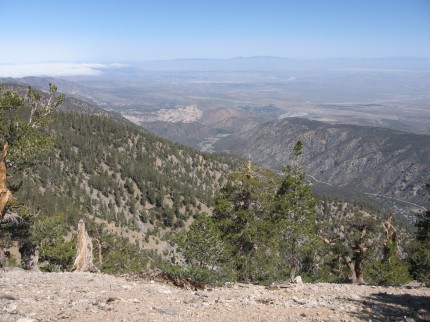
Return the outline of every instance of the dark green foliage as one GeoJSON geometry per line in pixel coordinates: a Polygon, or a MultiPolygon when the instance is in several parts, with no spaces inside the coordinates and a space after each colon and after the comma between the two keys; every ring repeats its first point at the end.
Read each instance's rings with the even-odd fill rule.
{"type": "Polygon", "coordinates": [[[148,255],[137,245],[129,242],[128,239],[112,235],[108,235],[103,238],[103,245],[105,246],[103,249],[103,263],[101,267],[102,272],[110,274],[139,273],[137,272],[147,271],[148,261],[148,255]]]}
{"type": "Polygon", "coordinates": [[[277,177],[265,171],[253,171],[249,164],[247,169],[233,174],[229,177],[230,181],[221,191],[215,202],[213,219],[222,234],[222,238],[231,245],[234,262],[240,280],[265,280],[272,272],[272,265],[277,256],[276,249],[274,252],[274,230],[270,223],[268,209],[276,188],[277,177]]]}
{"type": "MultiPolygon", "coordinates": [[[[430,203],[426,211],[425,211],[418,217],[415,225],[417,230],[416,232],[415,239],[409,246],[410,259],[411,269],[413,276],[418,280],[425,283],[428,286],[430,286],[430,203]]],[[[430,196],[430,181],[427,185],[427,189],[430,196]]]]}
{"type": "Polygon", "coordinates": [[[39,260],[41,264],[41,268],[48,271],[54,271],[63,270],[67,271],[71,269],[76,253],[76,237],[74,234],[70,241],[65,241],[65,238],[68,231],[64,216],[60,215],[52,215],[50,216],[42,215],[32,217],[32,223],[30,229],[31,239],[38,245],[39,253],[39,260]]]}
{"type": "MultiPolygon", "coordinates": [[[[25,170],[27,170],[36,163],[37,157],[46,153],[52,148],[53,142],[51,135],[51,131],[47,126],[52,120],[56,107],[63,101],[63,95],[57,95],[57,89],[55,85],[49,84],[50,90],[47,100],[43,100],[38,92],[29,87],[25,94],[12,90],[4,90],[0,87],[0,144],[2,151],[0,174],[1,179],[0,186],[1,205],[0,216],[0,257],[3,257],[4,239],[8,235],[12,240],[19,241],[23,268],[32,268],[35,245],[28,230],[30,225],[25,220],[29,212],[16,202],[13,202],[13,194],[22,187],[22,181],[11,182],[10,177],[23,175],[25,170]],[[24,210],[24,217],[18,215],[24,210]]],[[[49,181],[43,183],[48,186],[49,181]]]]}
{"type": "MultiPolygon", "coordinates": [[[[290,268],[290,278],[292,281],[297,273],[306,259],[312,261],[312,250],[317,243],[316,224],[316,202],[313,198],[311,192],[311,187],[305,183],[305,175],[297,165],[295,168],[288,167],[283,170],[285,176],[275,196],[272,215],[275,226],[279,231],[279,241],[282,251],[282,256],[285,264],[290,268]]],[[[294,154],[298,156],[301,150],[300,149],[294,154]]],[[[308,269],[313,266],[308,262],[308,269]]]]}
{"type": "Polygon", "coordinates": [[[365,267],[370,258],[371,252],[376,243],[375,233],[377,229],[377,220],[372,216],[363,212],[358,212],[349,217],[344,220],[345,228],[344,237],[339,239],[342,245],[340,249],[339,255],[349,269],[349,282],[361,284],[365,283],[365,267]]]}
{"type": "Polygon", "coordinates": [[[207,214],[200,214],[194,221],[186,232],[182,232],[177,238],[177,242],[178,250],[183,257],[185,263],[182,267],[183,276],[199,282],[215,285],[223,284],[226,282],[236,280],[235,272],[232,267],[231,258],[232,255],[230,247],[221,237],[221,233],[212,220],[207,214]]]}
{"type": "Polygon", "coordinates": [[[311,187],[305,181],[305,174],[301,170],[299,164],[299,157],[301,156],[303,145],[300,140],[295,145],[292,157],[292,165],[283,169],[283,180],[275,187],[276,189],[270,199],[269,210],[270,214],[269,219],[271,225],[272,233],[276,241],[276,251],[271,251],[279,256],[276,270],[278,275],[283,278],[288,271],[291,280],[294,280],[296,273],[300,271],[302,275],[309,274],[313,267],[313,259],[314,255],[312,251],[317,242],[315,222],[316,206],[316,202],[312,196],[311,187]]]}
{"type": "Polygon", "coordinates": [[[404,252],[405,244],[409,238],[408,233],[398,225],[395,214],[390,215],[388,220],[386,213],[370,212],[364,206],[343,201],[326,200],[321,203],[317,218],[319,235],[325,242],[319,250],[320,259],[317,280],[341,283],[356,281],[356,283],[367,283],[385,285],[397,285],[407,282],[409,278],[404,252]]]}
{"type": "Polygon", "coordinates": [[[387,220],[383,223],[385,234],[385,240],[383,246],[382,260],[373,262],[367,270],[368,280],[375,284],[384,285],[401,285],[407,283],[411,278],[409,274],[409,268],[406,262],[402,261],[399,257],[398,233],[396,228],[392,224],[393,215],[390,215],[387,220]]]}
{"type": "Polygon", "coordinates": [[[388,257],[382,259],[382,261],[373,262],[366,270],[367,281],[372,284],[385,285],[390,285],[395,286],[402,285],[408,283],[411,279],[409,272],[409,267],[406,262],[402,261],[395,253],[395,249],[394,244],[388,246],[384,246],[389,253],[388,257]]]}
{"type": "Polygon", "coordinates": [[[293,166],[284,169],[284,180],[266,171],[254,171],[249,163],[246,170],[230,175],[230,181],[221,191],[215,202],[213,219],[222,233],[222,238],[231,245],[233,254],[234,263],[240,279],[247,280],[265,282],[276,279],[284,279],[287,273],[291,274],[289,279],[294,279],[296,272],[311,275],[314,268],[315,247],[317,243],[315,222],[316,206],[316,201],[312,198],[310,186],[305,183],[305,176],[298,164],[298,158],[301,154],[302,146],[300,140],[296,145],[293,156],[293,166]]]}
{"type": "Polygon", "coordinates": [[[220,174],[222,178],[230,167],[231,163],[227,157],[206,155],[202,156],[192,149],[158,139],[135,126],[117,122],[111,119],[91,115],[58,113],[56,122],[51,125],[57,135],[54,150],[39,161],[31,174],[25,181],[19,195],[25,196],[26,204],[32,207],[41,209],[45,213],[65,213],[69,225],[76,225],[82,214],[93,215],[107,221],[115,221],[120,225],[132,229],[136,229],[135,221],[139,214],[148,207],[160,215],[159,220],[165,226],[174,228],[179,221],[177,213],[165,207],[164,200],[174,197],[176,203],[182,202],[189,210],[190,214],[181,219],[183,223],[195,210],[196,200],[205,203],[209,202],[221,185],[215,180],[206,181],[218,169],[223,169],[220,174]],[[38,186],[42,186],[45,190],[39,191],[38,186]],[[202,173],[201,168],[207,168],[202,173]]]}
{"type": "Polygon", "coordinates": [[[57,106],[62,103],[63,95],[57,95],[57,86],[50,84],[50,98],[46,101],[41,99],[41,95],[29,86],[26,95],[10,90],[4,90],[0,87],[0,143],[2,147],[7,142],[9,145],[9,152],[8,159],[13,163],[15,170],[21,170],[27,168],[35,163],[37,156],[49,151],[53,144],[52,138],[47,131],[47,126],[53,119],[54,112],[57,106]]]}
{"type": "Polygon", "coordinates": [[[411,254],[410,256],[411,268],[411,272],[414,277],[419,281],[424,282],[428,287],[430,284],[430,248],[429,243],[426,244],[417,242],[413,242],[410,246],[410,250],[411,254]]]}
{"type": "Polygon", "coordinates": [[[20,219],[18,222],[8,221],[0,221],[0,251],[8,248],[13,246],[14,242],[17,242],[19,247],[30,241],[30,236],[31,216],[28,210],[19,203],[15,205],[18,214],[20,219]]]}

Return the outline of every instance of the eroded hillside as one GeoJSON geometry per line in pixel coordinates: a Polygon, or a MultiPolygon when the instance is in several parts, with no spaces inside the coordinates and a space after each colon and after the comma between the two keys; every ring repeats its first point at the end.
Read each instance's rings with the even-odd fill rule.
{"type": "Polygon", "coordinates": [[[304,144],[304,152],[301,160],[304,169],[312,180],[324,184],[329,188],[335,185],[344,188],[360,189],[362,193],[385,195],[389,197],[424,206],[426,202],[425,184],[430,176],[430,136],[413,134],[381,128],[349,125],[337,125],[297,118],[288,118],[281,120],[262,124],[249,131],[229,136],[218,141],[215,146],[218,151],[229,151],[234,154],[246,157],[250,155],[253,161],[267,167],[277,170],[286,165],[293,147],[297,140],[302,140],[304,144]]]}

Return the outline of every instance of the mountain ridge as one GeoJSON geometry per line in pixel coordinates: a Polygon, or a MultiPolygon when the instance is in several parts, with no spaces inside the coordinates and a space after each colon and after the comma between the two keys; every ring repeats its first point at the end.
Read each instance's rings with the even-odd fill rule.
{"type": "Polygon", "coordinates": [[[239,156],[246,157],[250,155],[253,161],[263,166],[276,170],[288,164],[289,156],[297,139],[304,142],[304,152],[302,157],[303,167],[307,173],[321,181],[331,184],[355,188],[367,193],[375,193],[382,194],[412,202],[424,206],[426,202],[425,184],[430,176],[429,158],[430,152],[430,136],[404,132],[383,128],[341,124],[332,124],[300,118],[285,118],[285,119],[264,123],[248,131],[230,135],[217,141],[214,146],[217,151],[228,151],[239,156]]]}

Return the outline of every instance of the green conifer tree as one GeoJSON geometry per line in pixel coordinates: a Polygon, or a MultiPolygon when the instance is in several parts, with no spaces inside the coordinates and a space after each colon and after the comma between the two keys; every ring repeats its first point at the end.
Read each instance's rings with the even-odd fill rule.
{"type": "Polygon", "coordinates": [[[182,255],[185,261],[184,272],[184,276],[196,281],[211,284],[222,284],[228,281],[235,280],[235,274],[231,264],[231,249],[228,244],[223,241],[221,237],[221,233],[212,220],[205,212],[197,217],[195,221],[190,225],[189,230],[180,234],[177,239],[178,250],[182,255]]]}
{"type": "MultiPolygon", "coordinates": [[[[53,145],[53,139],[48,133],[46,125],[53,120],[53,113],[58,105],[63,101],[63,95],[57,95],[57,86],[50,84],[50,92],[47,99],[42,99],[40,93],[29,87],[25,96],[20,93],[12,90],[4,90],[0,88],[0,144],[2,148],[0,162],[0,258],[2,258],[3,250],[1,246],[1,240],[5,232],[2,225],[6,222],[10,222],[19,223],[20,217],[17,210],[13,205],[13,192],[19,189],[21,185],[13,186],[8,180],[8,176],[12,172],[22,172],[31,167],[37,160],[37,156],[46,153],[53,145]]],[[[22,251],[22,261],[33,262],[33,260],[28,258],[33,256],[35,251],[35,246],[31,243],[26,241],[20,248],[22,251]]]]}
{"type": "Polygon", "coordinates": [[[283,263],[289,266],[289,277],[292,282],[299,271],[300,271],[301,265],[307,257],[311,256],[312,246],[317,242],[315,220],[316,210],[316,202],[311,193],[311,186],[305,182],[305,174],[301,169],[299,163],[299,158],[302,153],[303,142],[298,141],[295,146],[292,161],[292,165],[282,169],[285,176],[274,198],[272,218],[278,231],[281,256],[284,260],[283,263]]]}
{"type": "MultiPolygon", "coordinates": [[[[428,209],[419,215],[415,225],[417,229],[415,239],[409,246],[410,257],[411,271],[412,275],[418,280],[424,282],[428,286],[430,286],[430,202],[428,208],[428,209]]],[[[426,186],[429,193],[429,202],[430,200],[430,181],[426,186]]]]}
{"type": "Polygon", "coordinates": [[[216,198],[213,219],[222,234],[222,238],[231,245],[236,269],[240,280],[263,280],[272,275],[273,265],[276,260],[277,252],[273,252],[274,246],[274,230],[267,218],[270,202],[273,197],[279,178],[268,172],[260,170],[254,171],[250,161],[243,171],[232,173],[227,184],[216,198]]]}

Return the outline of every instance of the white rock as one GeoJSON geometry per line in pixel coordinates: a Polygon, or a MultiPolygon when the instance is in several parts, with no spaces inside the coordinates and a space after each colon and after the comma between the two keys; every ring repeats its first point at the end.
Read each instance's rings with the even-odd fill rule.
{"type": "Polygon", "coordinates": [[[162,286],[158,288],[157,287],[157,291],[162,294],[171,294],[172,292],[171,290],[163,286],[162,286]]]}
{"type": "Polygon", "coordinates": [[[303,284],[303,282],[301,276],[296,276],[294,280],[294,283],[299,284],[303,284]]]}
{"type": "Polygon", "coordinates": [[[4,312],[5,311],[8,313],[13,314],[17,314],[17,306],[16,304],[13,304],[9,305],[10,306],[4,308],[4,312]]]}

